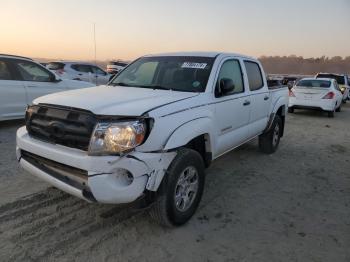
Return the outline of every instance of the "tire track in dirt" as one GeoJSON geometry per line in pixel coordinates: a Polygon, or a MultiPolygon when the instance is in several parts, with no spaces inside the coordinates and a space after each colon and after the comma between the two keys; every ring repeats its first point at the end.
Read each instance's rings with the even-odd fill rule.
{"type": "Polygon", "coordinates": [[[50,188],[48,190],[27,196],[11,203],[6,204],[0,207],[0,231],[2,235],[8,241],[1,241],[0,245],[0,249],[12,250],[6,253],[11,257],[3,257],[4,261],[46,261],[54,257],[59,257],[69,251],[73,252],[76,247],[81,245],[89,236],[93,236],[93,240],[90,246],[98,246],[105,240],[113,237],[115,228],[121,223],[142,212],[130,207],[117,207],[113,205],[104,205],[90,204],[82,200],[78,199],[58,190],[50,188]]]}

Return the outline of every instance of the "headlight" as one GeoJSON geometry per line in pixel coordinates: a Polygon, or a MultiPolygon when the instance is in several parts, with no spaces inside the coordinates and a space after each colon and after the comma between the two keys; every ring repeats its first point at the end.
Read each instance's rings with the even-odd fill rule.
{"type": "Polygon", "coordinates": [[[346,89],[345,87],[340,87],[340,89],[343,93],[346,89]]]}
{"type": "Polygon", "coordinates": [[[89,147],[89,155],[101,155],[116,154],[132,150],[143,142],[146,132],[146,122],[142,120],[133,121],[112,123],[98,123],[92,135],[89,147]]]}

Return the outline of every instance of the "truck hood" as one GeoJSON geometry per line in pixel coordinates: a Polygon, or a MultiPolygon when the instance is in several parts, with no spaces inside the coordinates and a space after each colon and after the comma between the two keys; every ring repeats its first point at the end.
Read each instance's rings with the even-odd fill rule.
{"type": "Polygon", "coordinates": [[[103,115],[139,116],[148,111],[163,105],[192,97],[198,95],[198,93],[182,92],[163,90],[156,90],[143,88],[112,86],[96,86],[98,87],[87,88],[61,92],[40,97],[33,101],[34,104],[48,104],[66,106],[88,110],[96,114],[103,115]]]}

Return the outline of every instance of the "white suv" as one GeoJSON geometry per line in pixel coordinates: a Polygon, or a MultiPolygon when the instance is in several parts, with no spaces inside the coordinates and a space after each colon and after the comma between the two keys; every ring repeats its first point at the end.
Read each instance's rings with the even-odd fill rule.
{"type": "Polygon", "coordinates": [[[57,74],[61,77],[65,79],[69,79],[90,82],[96,85],[102,85],[108,83],[112,75],[106,72],[99,67],[93,64],[81,62],[57,61],[48,63],[46,67],[50,70],[57,74]]]}
{"type": "Polygon", "coordinates": [[[92,84],[79,81],[67,80],[63,80],[40,64],[35,62],[29,58],[17,56],[0,54],[0,121],[5,120],[23,118],[25,114],[25,109],[28,104],[32,104],[32,100],[38,97],[52,93],[74,89],[89,87],[93,86],[92,84]]]}

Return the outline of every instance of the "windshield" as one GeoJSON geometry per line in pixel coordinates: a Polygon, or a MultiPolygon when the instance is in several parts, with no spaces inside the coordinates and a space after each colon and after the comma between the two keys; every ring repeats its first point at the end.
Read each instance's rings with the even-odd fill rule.
{"type": "Polygon", "coordinates": [[[206,57],[174,56],[166,56],[162,57],[144,57],[137,60],[124,69],[121,73],[114,78],[110,84],[111,85],[130,86],[134,87],[160,89],[190,92],[204,92],[206,87],[213,63],[216,58],[206,57]]]}
{"type": "Polygon", "coordinates": [[[305,87],[314,87],[329,88],[331,84],[331,82],[326,80],[300,80],[297,84],[296,86],[305,87]]]}
{"type": "Polygon", "coordinates": [[[318,74],[316,78],[329,78],[334,79],[336,80],[338,84],[343,85],[345,84],[345,77],[343,76],[331,74],[318,74]]]}

